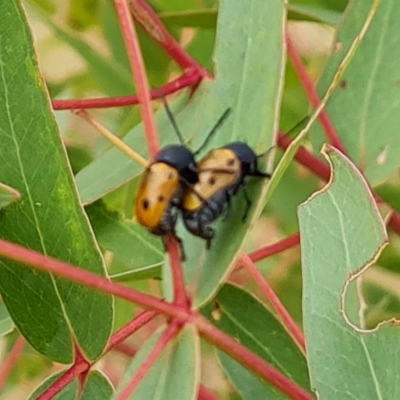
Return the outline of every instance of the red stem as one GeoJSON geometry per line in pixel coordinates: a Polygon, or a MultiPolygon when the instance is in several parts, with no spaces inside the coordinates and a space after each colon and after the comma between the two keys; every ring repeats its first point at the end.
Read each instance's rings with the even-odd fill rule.
{"type": "MultiPolygon", "coordinates": [[[[95,362],[90,362],[86,360],[77,347],[76,355],[76,359],[73,366],[50,386],[41,396],[45,399],[49,398],[50,400],[56,394],[60,392],[66,386],[75,378],[79,376],[81,389],[83,389],[87,377],[86,375],[95,362]]],[[[144,311],[132,321],[115,333],[111,338],[104,352],[108,352],[136,331],[153,318],[156,313],[153,311],[144,311]]]]}
{"type": "Polygon", "coordinates": [[[399,236],[400,234],[400,217],[399,213],[395,212],[393,212],[389,220],[388,224],[399,236]]]}
{"type": "Polygon", "coordinates": [[[144,311],[135,318],[112,335],[106,347],[105,352],[109,351],[126,339],[131,335],[153,319],[157,312],[151,311],[144,311]]]}
{"type": "Polygon", "coordinates": [[[184,323],[189,322],[194,323],[205,338],[229,354],[236,360],[261,377],[269,381],[285,393],[298,393],[300,397],[292,397],[299,399],[311,399],[311,397],[304,397],[302,390],[249,350],[210,324],[202,317],[196,313],[192,315],[182,307],[167,303],[152,296],[128,288],[120,284],[112,282],[95,274],[78,268],[53,258],[48,257],[36,252],[15,244],[0,240],[0,257],[4,257],[31,267],[41,271],[48,272],[94,289],[111,294],[138,304],[146,308],[150,308],[175,318],[176,322],[184,323]],[[282,389],[282,385],[288,388],[282,389]]]}
{"type": "Polygon", "coordinates": [[[25,345],[25,339],[21,336],[19,336],[13,346],[13,347],[9,353],[7,358],[0,366],[0,393],[3,388],[8,378],[11,371],[18,361],[23,349],[25,345]]]}
{"type": "MultiPolygon", "coordinates": [[[[159,142],[150,102],[151,100],[148,82],[143,60],[136,33],[126,0],[115,0],[116,7],[118,12],[119,18],[132,68],[134,72],[135,82],[137,88],[145,130],[150,155],[153,160],[159,151],[159,142]]],[[[173,278],[176,304],[181,305],[186,304],[186,296],[184,288],[184,283],[181,270],[180,259],[178,252],[178,244],[173,240],[168,240],[168,250],[170,258],[173,278]]],[[[147,8],[140,9],[131,0],[132,10],[135,11],[134,16],[139,20],[143,16],[142,12],[148,12],[147,8]],[[141,10],[139,14],[136,11],[141,10]]]]}
{"type": "Polygon", "coordinates": [[[112,350],[116,351],[127,356],[127,357],[131,358],[135,356],[137,352],[137,348],[125,342],[121,342],[114,346],[112,350]]]}
{"type": "Polygon", "coordinates": [[[38,270],[54,274],[72,281],[108,294],[114,295],[147,308],[155,310],[173,317],[183,322],[187,321],[188,317],[188,313],[181,307],[168,303],[153,296],[134,290],[115,282],[112,282],[105,278],[56,259],[49,257],[15,244],[0,239],[0,255],[7,258],[34,268],[38,270]]]}
{"type": "Polygon", "coordinates": [[[149,36],[153,38],[178,65],[184,70],[194,69],[203,77],[210,76],[210,74],[198,63],[183,50],[179,43],[175,40],[149,5],[144,0],[129,0],[130,10],[135,20],[139,23],[149,36]]]}
{"type": "Polygon", "coordinates": [[[303,334],[291,316],[283,305],[278,297],[263,276],[258,270],[255,265],[247,254],[244,253],[240,256],[243,263],[256,283],[260,288],[276,312],[279,316],[283,324],[293,337],[302,350],[305,352],[305,340],[303,334]]]}
{"type": "Polygon", "coordinates": [[[179,332],[182,326],[180,323],[172,322],[167,328],[146,358],[140,366],[133,378],[119,395],[118,394],[117,400],[126,400],[130,398],[135,390],[158,358],[162,352],[165,348],[179,332]]]}
{"type": "Polygon", "coordinates": [[[159,150],[159,145],[156,125],[154,120],[150,102],[151,100],[149,86],[146,73],[142,55],[140,49],[136,33],[127,2],[127,0],[114,0],[116,7],[129,58],[134,76],[135,83],[136,87],[145,129],[149,151],[151,158],[154,159],[159,150]]]}
{"type": "MultiPolygon", "coordinates": [[[[159,142],[150,102],[151,101],[149,87],[143,60],[133,22],[130,16],[127,0],[115,0],[116,5],[128,53],[134,74],[135,78],[135,83],[137,88],[145,130],[150,155],[153,160],[159,151],[159,142]]],[[[184,283],[181,270],[180,258],[178,254],[178,244],[173,240],[168,240],[168,250],[170,258],[173,278],[176,304],[181,305],[186,304],[186,296],[184,287],[184,283]]],[[[137,4],[131,1],[132,9],[136,12],[141,9],[140,14],[134,13],[135,18],[143,17],[142,12],[148,12],[148,6],[142,9],[137,8],[137,4]]]]}
{"type": "Polygon", "coordinates": [[[220,400],[217,396],[204,386],[200,384],[198,394],[197,400],[220,400]]]}
{"type": "Polygon", "coordinates": [[[190,306],[186,292],[180,253],[179,250],[179,245],[176,239],[168,236],[168,240],[167,244],[170,261],[171,270],[174,287],[174,304],[184,307],[188,307],[190,306]]]}
{"type": "Polygon", "coordinates": [[[83,358],[76,358],[75,362],[71,368],[70,368],[58,379],[39,396],[35,400],[50,400],[54,398],[56,394],[60,392],[63,389],[71,382],[85,372],[89,370],[90,364],[83,358]]]}
{"type": "Polygon", "coordinates": [[[266,246],[249,254],[249,257],[253,263],[263,259],[267,258],[273,255],[281,252],[292,247],[297,246],[300,242],[300,237],[299,232],[293,235],[283,239],[271,245],[266,246]]]}
{"type": "Polygon", "coordinates": [[[245,347],[241,345],[228,335],[216,328],[198,313],[195,322],[199,331],[200,335],[204,337],[207,341],[213,344],[254,373],[261,377],[292,399],[301,400],[310,400],[314,398],[311,395],[277,370],[271,366],[258,356],[245,347]]]}
{"type": "MultiPolygon", "coordinates": [[[[320,99],[316,91],[314,84],[311,79],[307,71],[302,62],[300,57],[295,48],[289,36],[286,34],[286,42],[289,56],[308,96],[313,107],[315,108],[320,104],[320,99]]],[[[325,110],[322,110],[319,116],[319,119],[326,133],[327,137],[331,144],[343,153],[346,154],[346,151],[336,131],[325,110]]]]}
{"type": "MultiPolygon", "coordinates": [[[[128,96],[102,98],[82,99],[52,100],[52,106],[54,110],[65,110],[82,109],[101,108],[120,107],[140,104],[139,103],[138,95],[130,95],[128,96]]],[[[200,82],[201,78],[197,70],[190,70],[176,79],[157,89],[150,92],[150,96],[152,100],[159,98],[161,92],[165,96],[180,90],[186,87],[195,86],[200,82]]]]}

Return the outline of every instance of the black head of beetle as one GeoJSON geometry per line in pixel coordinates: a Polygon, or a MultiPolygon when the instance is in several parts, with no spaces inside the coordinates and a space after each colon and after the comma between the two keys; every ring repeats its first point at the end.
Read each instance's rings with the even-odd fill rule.
{"type": "Polygon", "coordinates": [[[248,175],[252,176],[269,177],[270,175],[259,170],[258,165],[258,157],[250,146],[243,142],[233,142],[224,146],[223,148],[231,150],[238,158],[241,162],[241,166],[243,177],[248,175]]]}
{"type": "Polygon", "coordinates": [[[183,145],[169,145],[160,150],[154,162],[161,162],[171,166],[176,169],[179,173],[180,177],[188,183],[193,184],[198,182],[198,174],[197,170],[196,163],[193,152],[183,145]]]}

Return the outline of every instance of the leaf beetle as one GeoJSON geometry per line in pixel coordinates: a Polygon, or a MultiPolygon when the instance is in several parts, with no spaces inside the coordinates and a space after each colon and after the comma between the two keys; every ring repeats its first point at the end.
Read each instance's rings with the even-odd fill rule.
{"type": "Polygon", "coordinates": [[[206,248],[210,248],[212,239],[214,236],[214,229],[209,225],[215,220],[224,212],[228,213],[230,208],[230,203],[233,196],[242,188],[246,205],[242,220],[246,219],[251,206],[251,201],[247,192],[245,177],[250,176],[262,178],[270,178],[271,174],[259,170],[258,163],[258,157],[250,146],[243,142],[232,142],[220,148],[213,150],[206,155],[197,165],[199,181],[193,186],[193,190],[186,190],[183,198],[182,209],[183,219],[186,229],[194,235],[202,238],[206,240],[206,248]]]}

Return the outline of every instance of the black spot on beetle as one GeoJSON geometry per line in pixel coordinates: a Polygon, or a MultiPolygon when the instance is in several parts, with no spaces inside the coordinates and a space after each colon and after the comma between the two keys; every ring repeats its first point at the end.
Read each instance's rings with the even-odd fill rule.
{"type": "Polygon", "coordinates": [[[150,204],[149,200],[148,199],[144,199],[142,203],[143,208],[146,210],[149,208],[150,204]]]}

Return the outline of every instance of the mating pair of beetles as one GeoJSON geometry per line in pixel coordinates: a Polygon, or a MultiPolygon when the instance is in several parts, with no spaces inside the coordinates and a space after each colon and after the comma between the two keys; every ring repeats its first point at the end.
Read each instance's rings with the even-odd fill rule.
{"type": "Polygon", "coordinates": [[[171,112],[166,102],[164,101],[166,111],[182,145],[169,145],[160,150],[155,159],[148,167],[138,192],[135,205],[136,217],[139,223],[154,234],[165,237],[172,236],[180,243],[181,251],[181,258],[185,258],[181,240],[175,233],[175,227],[179,212],[181,212],[184,224],[189,232],[206,240],[206,248],[210,248],[214,232],[210,224],[224,212],[229,210],[230,202],[239,189],[243,186],[246,205],[243,220],[245,220],[251,204],[245,185],[245,176],[253,176],[263,178],[270,178],[270,174],[259,170],[258,165],[258,157],[252,149],[244,142],[232,142],[220,148],[210,151],[200,162],[196,163],[195,157],[207,144],[213,135],[229,114],[231,110],[227,109],[218,120],[199,149],[194,152],[184,145],[184,141],[171,112]]]}

